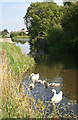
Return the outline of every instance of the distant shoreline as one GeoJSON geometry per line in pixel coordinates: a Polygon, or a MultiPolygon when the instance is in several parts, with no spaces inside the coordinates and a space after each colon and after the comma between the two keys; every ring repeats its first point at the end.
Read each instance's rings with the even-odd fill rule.
{"type": "Polygon", "coordinates": [[[4,42],[15,43],[10,39],[12,38],[0,38],[0,42],[4,42]]]}

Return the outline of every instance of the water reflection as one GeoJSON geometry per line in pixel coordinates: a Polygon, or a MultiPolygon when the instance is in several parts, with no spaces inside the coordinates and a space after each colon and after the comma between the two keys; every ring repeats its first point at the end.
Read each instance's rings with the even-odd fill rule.
{"type": "Polygon", "coordinates": [[[54,56],[56,57],[49,56],[44,58],[44,57],[37,56],[36,58],[35,56],[35,60],[37,64],[36,68],[32,71],[36,73],[39,72],[40,74],[40,79],[44,79],[44,78],[49,82],[59,82],[63,85],[62,87],[62,91],[63,91],[66,98],[74,100],[75,98],[76,100],[76,71],[77,73],[76,64],[76,59],[73,59],[76,57],[72,58],[71,56],[54,56]]]}
{"type": "Polygon", "coordinates": [[[65,70],[62,76],[63,80],[63,91],[65,91],[66,95],[65,96],[70,99],[74,99],[72,100],[76,99],[76,69],[68,69],[66,70],[65,70]]]}
{"type": "Polygon", "coordinates": [[[30,46],[28,42],[26,42],[23,44],[22,45],[19,41],[17,44],[16,42],[16,46],[19,46],[21,49],[23,54],[27,55],[28,53],[29,55],[30,50],[30,46]]]}

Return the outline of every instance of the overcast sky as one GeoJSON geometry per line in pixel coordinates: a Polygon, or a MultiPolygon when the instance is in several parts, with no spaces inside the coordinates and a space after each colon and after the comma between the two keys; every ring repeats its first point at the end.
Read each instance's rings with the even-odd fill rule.
{"type": "MultiPolygon", "coordinates": [[[[38,2],[36,1],[41,2],[43,2],[43,0],[32,0],[34,1],[30,0],[0,0],[0,31],[2,31],[4,29],[8,29],[9,33],[10,31],[19,30],[23,28],[26,28],[26,26],[25,26],[23,17],[25,16],[26,12],[27,9],[31,2],[38,2]]],[[[55,1],[58,5],[62,5],[63,4],[62,0],[54,0],[54,3],[55,1]]]]}

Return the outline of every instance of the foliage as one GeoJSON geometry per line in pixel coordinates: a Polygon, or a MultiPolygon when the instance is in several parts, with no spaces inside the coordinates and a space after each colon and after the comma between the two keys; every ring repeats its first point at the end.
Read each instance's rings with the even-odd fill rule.
{"type": "Polygon", "coordinates": [[[8,33],[8,31],[9,30],[5,29],[1,32],[3,38],[5,38],[8,33]]]}
{"type": "Polygon", "coordinates": [[[19,43],[23,44],[29,41],[30,37],[31,36],[26,35],[24,36],[18,36],[12,37],[12,41],[14,42],[18,42],[16,43],[21,42],[19,43]]]}
{"type": "Polygon", "coordinates": [[[63,44],[62,40],[63,30],[61,25],[59,24],[54,25],[51,29],[50,27],[50,30],[48,32],[47,41],[48,39],[49,50],[52,51],[56,51],[57,52],[61,50],[62,42],[63,44]]]}
{"type": "Polygon", "coordinates": [[[4,51],[5,49],[5,55],[6,55],[8,60],[10,64],[9,67],[11,67],[11,69],[14,73],[15,71],[15,75],[19,75],[21,71],[23,73],[27,71],[28,69],[33,67],[34,61],[33,59],[26,56],[22,54],[20,47],[13,44],[7,43],[2,43],[2,47],[4,51]]]}
{"type": "Polygon", "coordinates": [[[22,28],[22,30],[25,30],[25,28],[22,28]]]}
{"type": "Polygon", "coordinates": [[[76,43],[78,40],[78,19],[77,21],[78,17],[78,2],[74,3],[73,3],[69,6],[65,6],[65,9],[67,9],[64,14],[62,20],[61,24],[64,30],[64,34],[63,39],[64,41],[67,46],[68,50],[75,50],[76,51],[77,50],[76,43]]]}
{"type": "Polygon", "coordinates": [[[29,40],[30,37],[28,35],[27,36],[25,32],[21,31],[22,32],[12,32],[11,31],[10,36],[13,42],[17,42],[15,41],[19,42],[24,43],[29,40]]]}
{"type": "Polygon", "coordinates": [[[19,47],[16,47],[15,45],[12,44],[9,44],[9,43],[2,43],[2,49],[4,49],[2,51],[1,57],[2,57],[2,72],[3,74],[2,74],[2,80],[1,80],[1,83],[2,83],[2,118],[30,118],[31,117],[31,118],[37,118],[38,117],[40,118],[41,115],[41,111],[44,109],[42,108],[42,102],[40,100],[38,100],[39,102],[38,102],[39,104],[36,103],[36,101],[32,97],[30,97],[30,94],[29,95],[30,91],[29,88],[26,91],[22,85],[21,83],[23,78],[23,74],[25,72],[33,66],[34,62],[32,58],[26,57],[26,56],[22,55],[21,51],[20,50],[19,47]],[[17,69],[18,66],[20,69],[20,72],[19,69],[17,69]],[[15,68],[14,68],[14,65],[16,64],[15,68]],[[16,74],[16,71],[18,74],[16,74]],[[20,66],[22,67],[20,68],[20,66]],[[21,73],[19,74],[19,72],[21,73]],[[39,108],[39,111],[38,111],[39,108]],[[19,57],[19,56],[21,56],[19,57]],[[23,60],[21,61],[21,60],[23,60]],[[17,71],[16,70],[17,69],[17,71]],[[19,62],[20,62],[20,63],[19,62]],[[17,63],[17,64],[16,64],[17,63]],[[20,66],[19,66],[20,65],[20,66]],[[26,93],[26,94],[25,94],[26,93]],[[41,107],[40,106],[41,106],[41,107]]]}
{"type": "Polygon", "coordinates": [[[22,31],[18,34],[21,36],[25,36],[26,34],[26,33],[22,31]]]}
{"type": "MultiPolygon", "coordinates": [[[[65,5],[63,6],[59,6],[54,3],[48,2],[49,3],[44,2],[40,3],[41,2],[37,2],[35,3],[31,3],[27,10],[27,12],[24,18],[25,22],[26,25],[28,29],[31,36],[31,39],[34,39],[36,42],[37,45],[38,43],[39,42],[35,40],[35,36],[36,37],[38,38],[39,35],[39,38],[41,34],[43,37],[44,35],[45,40],[47,37],[47,41],[48,45],[45,47],[48,47],[50,52],[74,52],[78,51],[77,43],[78,39],[78,19],[77,21],[78,15],[78,2],[64,2],[65,5]],[[49,48],[48,46],[49,45],[49,48]]],[[[32,40],[30,40],[31,46],[33,45],[33,40],[32,40]]],[[[40,42],[41,46],[42,46],[42,43],[45,44],[47,44],[43,42],[40,42]]],[[[44,39],[40,39],[43,41],[44,39]]]]}
{"type": "Polygon", "coordinates": [[[51,24],[53,26],[54,24],[59,22],[60,20],[60,16],[58,8],[59,10],[59,6],[54,3],[50,2],[49,3],[43,2],[39,3],[41,2],[37,2],[35,3],[31,3],[27,10],[27,12],[24,18],[25,22],[26,25],[28,30],[29,30],[29,32],[32,37],[32,38],[36,38],[34,37],[38,35],[38,34],[47,35],[47,32],[51,24]]]}
{"type": "Polygon", "coordinates": [[[11,32],[10,35],[11,38],[19,35],[19,32],[11,32]]]}
{"type": "Polygon", "coordinates": [[[2,64],[2,69],[3,75],[1,83],[2,81],[2,118],[28,118],[32,117],[30,118],[35,118],[39,116],[40,118],[40,112],[42,111],[36,112],[36,109],[41,106],[39,105],[38,104],[36,108],[35,106],[36,102],[35,101],[32,97],[29,97],[29,93],[30,93],[29,89],[25,90],[24,91],[24,87],[21,85],[21,81],[23,78],[22,74],[21,72],[19,77],[18,75],[18,77],[14,75],[15,73],[16,72],[12,73],[11,68],[10,69],[8,68],[9,64],[8,59],[7,61],[7,57],[5,57],[2,64]],[[25,96],[25,92],[27,91],[27,93],[25,96]],[[19,78],[19,82],[18,80],[19,78]]]}

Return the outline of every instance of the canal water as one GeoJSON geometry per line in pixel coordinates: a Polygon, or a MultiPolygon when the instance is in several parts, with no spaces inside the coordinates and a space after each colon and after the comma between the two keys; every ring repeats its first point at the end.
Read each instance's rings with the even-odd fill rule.
{"type": "MultiPolygon", "coordinates": [[[[37,73],[41,74],[40,75],[40,79],[42,80],[46,80],[49,83],[55,82],[58,83],[58,82],[62,85],[59,87],[54,87],[56,88],[48,87],[50,88],[45,88],[45,86],[40,84],[35,83],[35,87],[32,91],[31,89],[31,96],[35,98],[34,99],[38,100],[38,98],[42,100],[43,100],[44,104],[48,105],[47,104],[46,100],[47,101],[51,101],[51,99],[53,95],[50,91],[53,89],[55,89],[58,94],[60,90],[61,91],[63,92],[63,98],[61,102],[59,103],[61,107],[64,104],[69,106],[69,109],[73,110],[75,114],[78,114],[77,111],[78,113],[78,107],[75,101],[77,99],[76,92],[76,77],[78,69],[76,67],[76,58],[75,56],[67,55],[55,55],[47,56],[49,55],[41,56],[37,53],[35,54],[34,52],[34,58],[36,63],[36,67],[34,68],[32,72],[37,73]]],[[[22,50],[23,54],[28,55],[30,52],[30,46],[28,42],[24,43],[26,44],[16,43],[16,45],[20,46],[21,50],[22,50]]],[[[29,75],[28,75],[23,82],[24,84],[25,90],[27,86],[31,81],[29,81],[29,75]]],[[[52,104],[50,107],[50,113],[51,111],[52,104]]]]}

